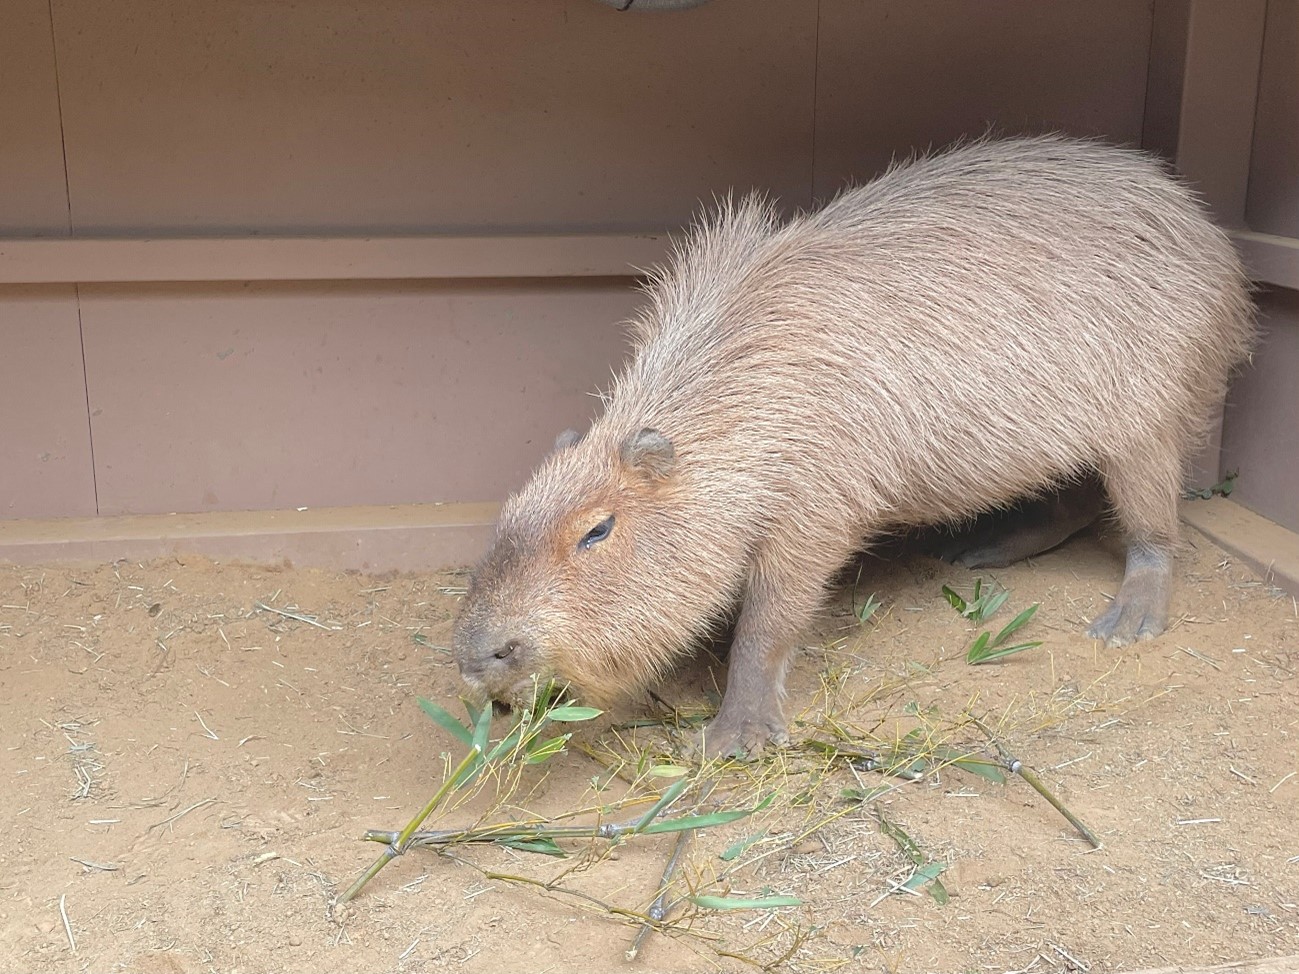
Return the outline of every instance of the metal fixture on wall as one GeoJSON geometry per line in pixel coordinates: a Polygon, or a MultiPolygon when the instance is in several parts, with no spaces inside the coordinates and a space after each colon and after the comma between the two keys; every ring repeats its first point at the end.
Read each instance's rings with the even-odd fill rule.
{"type": "Polygon", "coordinates": [[[632,10],[637,11],[663,11],[687,9],[703,5],[709,0],[599,0],[603,3],[620,11],[632,10]]]}

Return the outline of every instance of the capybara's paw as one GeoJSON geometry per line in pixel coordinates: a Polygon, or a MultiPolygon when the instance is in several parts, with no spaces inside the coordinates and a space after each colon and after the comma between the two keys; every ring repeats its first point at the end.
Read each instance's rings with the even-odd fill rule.
{"type": "Polygon", "coordinates": [[[949,549],[950,554],[943,559],[968,569],[1003,568],[1011,564],[1017,559],[1004,545],[994,542],[964,548],[958,551],[949,549]]]}
{"type": "Polygon", "coordinates": [[[1140,640],[1151,639],[1165,631],[1168,619],[1170,577],[1168,556],[1159,553],[1147,554],[1138,551],[1129,555],[1129,567],[1118,593],[1111,604],[1092,624],[1087,633],[1092,638],[1105,641],[1109,647],[1118,647],[1140,640]]]}
{"type": "Polygon", "coordinates": [[[929,546],[928,553],[945,562],[970,568],[1001,567],[1007,562],[1002,561],[1004,554],[994,533],[982,526],[977,527],[950,536],[945,535],[929,546]]]}
{"type": "Polygon", "coordinates": [[[782,716],[729,718],[725,715],[719,715],[700,734],[695,742],[694,752],[706,759],[734,757],[744,760],[758,758],[768,743],[781,747],[787,745],[790,739],[782,716]]]}
{"type": "Polygon", "coordinates": [[[1121,591],[1105,611],[1097,617],[1087,631],[1089,638],[1103,640],[1111,649],[1139,641],[1151,639],[1163,632],[1167,622],[1167,610],[1160,601],[1138,598],[1125,598],[1121,591]]]}

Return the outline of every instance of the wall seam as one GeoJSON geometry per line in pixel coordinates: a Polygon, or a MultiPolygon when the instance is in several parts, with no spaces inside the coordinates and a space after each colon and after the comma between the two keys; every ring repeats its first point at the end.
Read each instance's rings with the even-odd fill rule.
{"type": "Polygon", "coordinates": [[[1250,191],[1253,181],[1254,157],[1258,141],[1258,124],[1263,92],[1262,83],[1265,64],[1267,36],[1271,10],[1270,0],[1265,0],[1264,6],[1263,25],[1260,41],[1258,68],[1254,86],[1255,96],[1251,123],[1249,162],[1245,178],[1242,211],[1240,215],[1241,225],[1247,230],[1252,229],[1248,219],[1250,207],[1250,191]]]}
{"type": "Polygon", "coordinates": [[[100,514],[100,503],[97,478],[97,466],[94,447],[93,426],[86,359],[86,353],[80,296],[80,284],[75,284],[74,289],[74,297],[76,306],[82,365],[83,371],[83,386],[85,402],[94,505],[96,515],[100,514]]]}
{"type": "Polygon", "coordinates": [[[1147,47],[1145,79],[1143,85],[1143,101],[1141,115],[1140,145],[1144,150],[1148,145],[1148,132],[1150,108],[1152,68],[1156,46],[1159,13],[1158,6],[1158,0],[1151,0],[1149,7],[1150,11],[1150,37],[1147,47]]]}
{"type": "Polygon", "coordinates": [[[817,0],[814,37],[813,80],[812,88],[809,190],[808,208],[812,209],[816,202],[816,164],[819,72],[821,55],[820,42],[820,35],[822,16],[821,0],[817,0]]]}
{"type": "Polygon", "coordinates": [[[67,216],[68,235],[72,236],[74,232],[66,142],[61,94],[61,84],[54,19],[53,0],[47,0],[47,6],[56,90],[56,105],[60,129],[61,151],[65,185],[65,201],[67,216]]]}
{"type": "MultiPolygon", "coordinates": [[[[47,7],[56,91],[56,107],[59,120],[61,149],[65,186],[65,199],[68,236],[74,237],[74,223],[71,199],[70,181],[60,77],[53,0],[47,0],[47,7]]],[[[83,374],[83,390],[90,462],[92,497],[96,515],[100,514],[100,507],[88,378],[88,374],[79,284],[74,284],[73,290],[78,326],[78,334],[83,374]]]]}

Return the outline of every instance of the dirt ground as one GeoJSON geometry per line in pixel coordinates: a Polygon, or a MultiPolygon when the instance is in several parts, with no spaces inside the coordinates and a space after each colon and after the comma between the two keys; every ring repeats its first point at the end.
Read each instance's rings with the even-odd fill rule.
{"type": "MultiPolygon", "coordinates": [[[[1012,593],[993,628],[1035,601],[1042,608],[1021,634],[1044,645],[996,664],[971,668],[961,657],[977,630],[942,599],[943,583],[968,593],[977,575],[923,558],[866,562],[801,650],[789,686],[795,738],[825,737],[831,725],[887,741],[918,727],[927,738],[979,752],[985,742],[961,715],[975,713],[1104,841],[1096,852],[1021,778],[999,784],[953,767],[914,783],[831,764],[806,747],[728,773],[718,794],[777,796],[756,816],[698,833],[683,877],[699,893],[796,896],[803,905],[774,910],[682,913],[671,935],[652,934],[634,965],[623,960],[636,928],[585,899],[485,876],[483,869],[549,881],[567,870],[564,885],[634,912],[647,908],[674,837],[642,836],[598,860],[561,860],[493,847],[462,850],[454,860],[417,848],[387,867],[351,905],[331,912],[330,901],[381,849],[358,840],[366,828],[401,828],[434,791],[457,744],[417,708],[417,694],[458,709],[456,672],[444,649],[463,576],[355,574],[218,564],[197,557],[99,567],[0,567],[0,969],[32,971],[677,971],[752,970],[755,963],[792,971],[1108,971],[1299,954],[1299,614],[1293,601],[1188,531],[1169,634],[1137,649],[1106,651],[1080,633],[1116,585],[1121,565],[1112,541],[1087,536],[1031,564],[982,575],[1012,593]],[[897,889],[913,866],[879,824],[878,811],[913,839],[925,860],[944,863],[948,903],[897,889]],[[882,606],[864,626],[851,613],[873,591],[882,606]],[[897,786],[869,805],[843,794],[897,786]],[[719,858],[739,840],[756,839],[737,859],[719,858]],[[315,625],[258,606],[314,617],[315,625]]],[[[645,766],[675,761],[662,729],[609,726],[646,711],[633,707],[581,732],[568,753],[529,770],[516,804],[546,816],[610,800],[627,787],[610,773],[612,753],[642,754],[645,766]]],[[[713,684],[708,666],[693,666],[662,692],[671,703],[698,707],[713,684]]],[[[463,807],[436,825],[462,824],[463,807]]]]}

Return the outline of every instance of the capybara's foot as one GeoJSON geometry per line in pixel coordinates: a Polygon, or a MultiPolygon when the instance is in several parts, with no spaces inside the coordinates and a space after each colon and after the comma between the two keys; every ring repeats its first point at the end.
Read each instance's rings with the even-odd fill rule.
{"type": "Polygon", "coordinates": [[[783,716],[777,711],[772,717],[744,715],[734,718],[722,712],[700,733],[695,743],[695,751],[706,759],[732,757],[743,759],[754,759],[760,756],[768,742],[782,748],[790,742],[783,716]]]}
{"type": "Polygon", "coordinates": [[[1096,520],[1103,508],[1104,496],[1102,488],[1093,476],[1078,483],[1061,488],[1040,498],[1022,501],[1015,506],[984,514],[970,527],[954,533],[939,546],[938,555],[941,559],[971,569],[1004,567],[1053,549],[1096,520]]]}
{"type": "Polygon", "coordinates": [[[946,549],[939,555],[942,560],[970,569],[1003,568],[1020,559],[1020,555],[993,540],[988,543],[959,548],[955,546],[946,549]]]}
{"type": "Polygon", "coordinates": [[[1135,641],[1151,639],[1163,632],[1167,626],[1171,583],[1171,558],[1168,553],[1137,545],[1129,549],[1127,570],[1119,592],[1110,605],[1092,624],[1087,632],[1091,638],[1104,640],[1109,647],[1123,646],[1135,641]]]}
{"type": "Polygon", "coordinates": [[[1150,611],[1155,607],[1126,603],[1116,596],[1107,610],[1095,619],[1087,631],[1088,637],[1105,641],[1110,648],[1118,647],[1138,641],[1151,639],[1165,631],[1167,619],[1166,611],[1150,611]]]}

